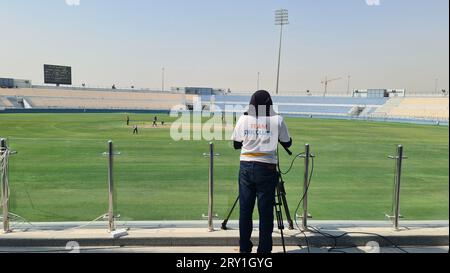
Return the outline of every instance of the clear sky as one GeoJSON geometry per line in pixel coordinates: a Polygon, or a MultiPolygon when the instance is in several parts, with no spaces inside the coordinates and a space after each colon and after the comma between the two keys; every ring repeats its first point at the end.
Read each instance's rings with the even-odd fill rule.
{"type": "Polygon", "coordinates": [[[109,86],[114,83],[122,88],[131,86],[157,88],[161,87],[161,67],[166,68],[166,86],[199,86],[227,88],[237,91],[253,91],[257,85],[257,73],[261,72],[261,88],[274,90],[278,49],[279,29],[274,24],[274,11],[279,8],[289,9],[290,25],[285,28],[280,90],[284,92],[311,90],[318,91],[323,89],[321,82],[326,76],[331,78],[342,77],[342,80],[330,83],[329,92],[345,92],[347,88],[347,75],[352,75],[351,89],[378,88],[406,88],[412,92],[433,92],[437,77],[439,90],[449,88],[449,0],[380,0],[380,5],[368,5],[365,0],[114,0],[0,0],[0,77],[27,78],[38,84],[43,82],[43,63],[73,66],[73,84],[85,83],[92,86],[109,86]],[[78,1],[80,5],[67,5],[78,1]]]}

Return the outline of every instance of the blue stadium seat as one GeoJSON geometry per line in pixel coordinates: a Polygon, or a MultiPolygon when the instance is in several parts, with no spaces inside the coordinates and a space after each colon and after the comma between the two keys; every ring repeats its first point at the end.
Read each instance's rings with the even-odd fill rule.
{"type": "MultiPolygon", "coordinates": [[[[378,107],[384,105],[388,100],[388,98],[359,98],[337,97],[312,97],[290,96],[273,96],[274,104],[278,106],[278,111],[285,114],[294,113],[316,114],[331,115],[345,115],[350,113],[355,106],[364,106],[368,107],[367,112],[373,113],[378,107]]],[[[225,105],[230,104],[236,104],[244,107],[247,106],[250,100],[250,96],[246,95],[232,95],[230,96],[215,96],[215,104],[222,109],[225,109],[225,105]]],[[[211,96],[202,96],[201,98],[203,103],[207,103],[211,101],[211,96]]]]}

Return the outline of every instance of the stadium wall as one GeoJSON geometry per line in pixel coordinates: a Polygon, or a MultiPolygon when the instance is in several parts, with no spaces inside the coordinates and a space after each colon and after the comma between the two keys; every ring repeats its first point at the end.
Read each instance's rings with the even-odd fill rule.
{"type": "Polygon", "coordinates": [[[57,114],[59,113],[64,114],[64,113],[68,114],[73,113],[127,113],[146,114],[150,113],[155,114],[170,114],[170,111],[165,109],[147,110],[135,110],[113,109],[34,109],[19,109],[5,108],[4,110],[0,109],[0,114],[37,114],[41,113],[44,114],[51,113],[57,114]]]}
{"type": "MultiPolygon", "coordinates": [[[[226,105],[239,105],[245,107],[250,99],[250,95],[204,96],[192,96],[171,93],[106,90],[86,90],[59,88],[48,88],[44,89],[32,88],[21,88],[17,89],[0,89],[0,113],[135,113],[167,113],[175,105],[182,105],[191,106],[197,98],[201,98],[203,110],[208,110],[212,103],[224,110],[226,105]]],[[[314,118],[379,121],[423,124],[448,125],[448,98],[371,98],[331,97],[297,96],[273,96],[274,102],[278,107],[278,111],[286,116],[314,118]]]]}
{"type": "MultiPolygon", "coordinates": [[[[110,113],[123,113],[146,114],[162,114],[169,115],[170,111],[165,109],[155,110],[134,110],[112,109],[14,109],[9,108],[5,109],[0,109],[0,115],[3,114],[86,114],[91,113],[95,114],[110,113]]],[[[440,126],[449,126],[449,121],[440,121],[424,120],[401,118],[393,118],[385,117],[387,118],[375,117],[355,117],[347,116],[325,115],[315,115],[293,114],[282,114],[286,117],[290,117],[314,119],[327,119],[348,120],[361,121],[382,122],[403,123],[427,125],[440,126]]]]}

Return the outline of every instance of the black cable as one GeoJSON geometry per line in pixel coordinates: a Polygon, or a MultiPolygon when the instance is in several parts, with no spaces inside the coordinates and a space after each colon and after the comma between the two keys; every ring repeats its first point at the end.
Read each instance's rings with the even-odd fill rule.
{"type": "MultiPolygon", "coordinates": [[[[309,241],[308,237],[304,231],[301,231],[301,235],[302,233],[305,239],[306,244],[306,248],[309,255],[311,253],[310,248],[309,241]]],[[[295,220],[297,227],[298,228],[297,220],[296,222],[295,220]]],[[[301,243],[299,246],[302,248],[302,247],[301,243]]]]}
{"type": "Polygon", "coordinates": [[[334,241],[333,246],[327,251],[330,252],[335,252],[335,250],[339,250],[359,247],[355,245],[341,248],[337,247],[338,241],[341,238],[345,237],[345,236],[354,234],[375,236],[380,238],[389,243],[389,245],[403,252],[404,253],[408,253],[406,250],[396,244],[388,238],[382,235],[374,233],[366,232],[345,232],[339,235],[334,235],[321,231],[318,228],[311,226],[309,228],[312,233],[318,234],[329,239],[331,239],[334,241]]]}
{"type": "MultiPolygon", "coordinates": [[[[346,232],[342,234],[338,235],[334,235],[321,231],[315,227],[309,226],[309,230],[313,233],[318,234],[326,238],[333,240],[333,246],[327,250],[328,252],[347,253],[342,249],[355,248],[359,246],[337,247],[339,239],[345,236],[354,234],[367,235],[375,236],[380,238],[387,242],[393,247],[405,253],[409,253],[404,249],[397,245],[388,238],[382,235],[374,233],[364,232],[346,232]]],[[[308,183],[303,195],[299,201],[295,211],[294,220],[295,218],[295,224],[297,228],[305,238],[305,240],[307,247],[308,253],[310,253],[310,247],[308,238],[305,232],[301,230],[298,224],[297,217],[298,212],[302,203],[306,197],[309,191],[314,173],[315,168],[314,165],[314,157],[310,157],[311,159],[311,169],[308,183]]],[[[281,175],[286,175],[291,172],[295,162],[297,159],[305,155],[305,153],[300,153],[292,160],[290,166],[286,172],[281,172],[279,157],[278,158],[277,166],[279,173],[280,179],[283,180],[281,175]]],[[[302,248],[301,244],[298,246],[302,248]]]]}
{"type": "MultiPolygon", "coordinates": [[[[311,158],[311,169],[309,177],[309,180],[306,188],[302,197],[299,201],[295,211],[295,215],[297,215],[298,212],[302,203],[306,197],[309,192],[309,190],[312,180],[314,173],[314,159],[313,157],[309,157],[311,158]]],[[[298,228],[298,225],[297,226],[298,228]]]]}
{"type": "MultiPolygon", "coordinates": [[[[341,249],[353,248],[358,246],[352,246],[344,248],[339,248],[337,247],[339,239],[345,236],[354,234],[365,235],[369,235],[378,237],[389,243],[393,247],[405,253],[409,253],[406,250],[396,244],[388,238],[382,235],[374,233],[364,232],[346,232],[340,235],[334,235],[327,233],[321,231],[314,227],[309,227],[311,232],[333,240],[333,246],[327,252],[332,252],[347,253],[341,249]]],[[[308,184],[306,189],[302,197],[298,203],[294,216],[296,226],[299,231],[305,236],[305,240],[307,245],[308,253],[310,253],[310,249],[309,242],[306,235],[304,231],[301,230],[298,224],[297,218],[296,216],[304,199],[305,199],[309,191],[314,173],[314,157],[311,157],[311,169],[308,184]]],[[[300,157],[304,155],[304,153],[299,154],[292,160],[290,168],[284,173],[281,174],[285,175],[291,171],[295,161],[300,157]]],[[[301,245],[298,246],[302,247],[301,245]]]]}
{"type": "Polygon", "coordinates": [[[298,230],[304,235],[307,246],[307,249],[308,253],[312,253],[310,252],[310,248],[309,241],[305,232],[306,231],[301,230],[298,224],[297,217],[298,212],[300,208],[301,204],[307,195],[308,194],[312,179],[314,172],[314,159],[315,158],[311,157],[312,161],[308,184],[306,188],[302,197],[298,203],[298,204],[294,213],[295,224],[298,230]]]}
{"type": "Polygon", "coordinates": [[[294,164],[297,159],[304,155],[304,153],[301,153],[299,154],[293,159],[289,168],[286,172],[282,172],[280,168],[279,167],[280,174],[285,175],[287,175],[292,169],[294,164]]]}
{"type": "MultiPolygon", "coordinates": [[[[307,194],[309,187],[310,184],[312,180],[312,175],[314,171],[314,163],[312,163],[312,167],[309,180],[307,189],[304,194],[295,211],[294,218],[295,223],[298,229],[300,230],[299,226],[298,225],[297,218],[296,216],[300,206],[301,202],[303,201],[307,194]]],[[[282,176],[282,175],[286,175],[291,172],[291,171],[296,160],[304,155],[305,155],[305,153],[301,153],[297,155],[296,155],[294,159],[291,161],[291,165],[290,166],[286,172],[282,172],[280,167],[279,160],[278,158],[278,168],[280,176],[280,177],[283,181],[282,176]]],[[[305,238],[306,246],[308,253],[310,253],[309,241],[307,236],[305,232],[301,230],[301,232],[305,238]]],[[[303,248],[304,247],[300,244],[299,243],[299,247],[303,248]]]]}

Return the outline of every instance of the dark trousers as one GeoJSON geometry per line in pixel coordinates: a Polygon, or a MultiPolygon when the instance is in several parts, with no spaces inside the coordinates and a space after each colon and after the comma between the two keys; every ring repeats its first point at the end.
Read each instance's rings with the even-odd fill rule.
{"type": "Polygon", "coordinates": [[[260,218],[259,231],[259,242],[258,253],[271,253],[273,245],[272,236],[274,225],[274,214],[275,192],[276,186],[278,182],[278,174],[275,165],[266,165],[255,162],[241,162],[239,177],[240,216],[239,224],[240,234],[240,251],[243,253],[251,253],[253,246],[251,240],[251,236],[253,229],[253,222],[252,217],[256,199],[258,200],[258,209],[260,218]]]}

